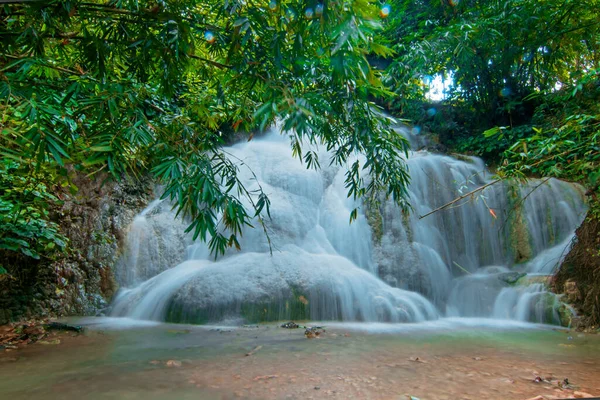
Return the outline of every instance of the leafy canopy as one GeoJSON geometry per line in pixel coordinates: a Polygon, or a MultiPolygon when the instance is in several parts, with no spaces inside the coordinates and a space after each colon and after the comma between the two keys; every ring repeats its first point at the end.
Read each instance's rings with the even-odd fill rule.
{"type": "Polygon", "coordinates": [[[391,106],[409,117],[423,120],[425,97],[423,81],[435,73],[453,77],[454,87],[439,107],[442,111],[426,121],[438,133],[446,132],[445,141],[459,151],[470,151],[500,164],[499,175],[505,177],[552,176],[584,183],[591,192],[599,194],[600,170],[600,0],[417,0],[394,0],[390,3],[395,10],[385,28],[385,37],[398,54],[386,71],[386,78],[397,95],[391,106]]]}
{"type": "Polygon", "coordinates": [[[535,104],[528,96],[538,93],[550,93],[559,85],[573,85],[588,71],[600,67],[600,10],[600,0],[442,0],[394,0],[390,2],[396,10],[386,27],[385,36],[398,54],[387,73],[392,88],[399,94],[396,107],[401,108],[405,99],[415,95],[423,99],[422,80],[436,74],[451,76],[455,88],[448,93],[447,102],[454,107],[469,110],[465,123],[472,127],[485,129],[495,125],[515,126],[527,121],[535,104]]]}
{"type": "Polygon", "coordinates": [[[19,2],[1,5],[0,98],[2,116],[1,155],[20,164],[17,174],[26,175],[46,165],[63,171],[68,180],[72,170],[91,175],[106,171],[117,179],[151,173],[166,186],[164,196],[173,200],[179,212],[189,218],[194,237],[208,240],[212,252],[223,253],[227,247],[238,246],[237,236],[255,219],[262,224],[269,207],[268,195],[261,190],[249,192],[238,178],[240,163],[230,158],[221,149],[228,131],[264,129],[279,120],[290,138],[294,154],[313,168],[321,164],[309,145],[321,143],[333,152],[329,162],[349,167],[345,183],[351,197],[372,196],[383,189],[399,203],[404,198],[408,177],[401,155],[407,151],[407,142],[389,128],[390,122],[369,99],[388,95],[377,71],[371,68],[365,56],[372,52],[385,54],[387,49],[377,42],[376,32],[381,28],[378,5],[372,0],[310,1],[220,0],[113,0],[109,1],[55,0],[19,2]],[[349,161],[354,153],[365,154],[367,162],[349,161]]]}

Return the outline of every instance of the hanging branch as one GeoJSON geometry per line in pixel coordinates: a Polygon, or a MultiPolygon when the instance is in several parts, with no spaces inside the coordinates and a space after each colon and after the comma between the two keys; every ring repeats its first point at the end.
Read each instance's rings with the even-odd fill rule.
{"type": "MultiPolygon", "coordinates": [[[[421,219],[426,217],[434,213],[444,209],[469,196],[488,187],[493,185],[503,180],[501,177],[495,180],[457,198],[419,217],[421,219]]],[[[587,142],[586,144],[572,148],[563,152],[559,154],[554,155],[546,159],[539,160],[528,167],[531,168],[541,164],[542,163],[547,162],[553,159],[570,153],[580,149],[587,146],[587,142]]],[[[545,180],[542,184],[546,182],[545,180]]]]}
{"type": "Polygon", "coordinates": [[[419,219],[422,219],[434,213],[444,209],[467,197],[468,197],[475,193],[483,190],[486,188],[502,181],[502,179],[497,179],[484,185],[465,194],[429,212],[423,215],[419,216],[419,219]]]}

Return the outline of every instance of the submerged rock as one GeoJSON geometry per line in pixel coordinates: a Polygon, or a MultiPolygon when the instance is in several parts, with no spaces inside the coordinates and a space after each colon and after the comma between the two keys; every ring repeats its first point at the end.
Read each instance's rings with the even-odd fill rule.
{"type": "Polygon", "coordinates": [[[509,284],[518,284],[521,279],[521,278],[526,277],[526,273],[522,272],[518,272],[514,271],[515,272],[506,272],[498,275],[498,278],[503,281],[509,284]]]}
{"type": "Polygon", "coordinates": [[[325,330],[321,327],[307,327],[304,333],[305,337],[310,339],[314,338],[318,338],[325,330]]]}

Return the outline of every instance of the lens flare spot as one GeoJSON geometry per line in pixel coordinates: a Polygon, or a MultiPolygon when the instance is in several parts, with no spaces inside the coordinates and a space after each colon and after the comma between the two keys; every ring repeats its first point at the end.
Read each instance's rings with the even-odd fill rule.
{"type": "Polygon", "coordinates": [[[429,108],[426,112],[429,117],[432,117],[436,115],[437,111],[436,109],[432,107],[433,108],[429,108]]]}
{"type": "Polygon", "coordinates": [[[501,97],[507,97],[511,95],[512,93],[511,89],[507,87],[501,89],[499,94],[500,94],[501,97]]]}
{"type": "Polygon", "coordinates": [[[429,84],[428,85],[432,83],[434,79],[431,75],[426,75],[423,78],[423,82],[424,80],[425,84],[429,84]]]}
{"type": "Polygon", "coordinates": [[[316,5],[315,10],[315,14],[318,16],[322,15],[324,10],[324,5],[320,3],[316,5]]]}
{"type": "Polygon", "coordinates": [[[419,126],[415,126],[411,129],[411,133],[414,135],[419,135],[421,132],[422,128],[419,126]]]}
{"type": "Polygon", "coordinates": [[[212,43],[216,40],[215,36],[211,31],[207,31],[204,33],[204,37],[207,42],[212,43]]]}
{"type": "Polygon", "coordinates": [[[460,0],[450,0],[450,5],[453,6],[457,6],[460,2],[460,0]]]}
{"type": "Polygon", "coordinates": [[[389,15],[391,11],[391,7],[389,4],[385,4],[380,10],[380,14],[381,18],[387,18],[389,15]]]}
{"type": "Polygon", "coordinates": [[[269,4],[269,8],[271,11],[275,11],[276,10],[278,5],[276,1],[272,0],[269,4]]]}
{"type": "Polygon", "coordinates": [[[295,13],[291,8],[286,11],[286,15],[288,19],[293,19],[295,17],[295,13]]]}
{"type": "Polygon", "coordinates": [[[314,12],[312,8],[307,8],[305,11],[305,16],[308,20],[309,19],[313,18],[314,14],[314,12]]]}

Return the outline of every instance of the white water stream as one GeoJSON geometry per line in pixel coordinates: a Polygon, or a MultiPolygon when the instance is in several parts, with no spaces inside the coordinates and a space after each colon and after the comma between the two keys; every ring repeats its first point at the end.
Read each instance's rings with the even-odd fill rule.
{"type": "MultiPolygon", "coordinates": [[[[112,315],[141,319],[199,323],[223,321],[247,321],[297,319],[385,322],[415,322],[434,319],[441,316],[503,318],[525,321],[558,323],[560,302],[548,292],[539,275],[551,274],[568,250],[575,230],[586,212],[581,187],[553,179],[540,185],[541,180],[510,188],[507,184],[494,185],[450,208],[419,219],[424,214],[489,181],[490,177],[480,159],[464,157],[458,159],[420,151],[411,153],[408,162],[411,175],[410,200],[414,210],[407,216],[390,200],[377,210],[362,206],[357,220],[349,225],[349,214],[357,204],[345,194],[343,167],[328,166],[328,154],[320,151],[321,171],[309,170],[291,155],[288,138],[272,131],[262,138],[232,146],[227,150],[251,168],[271,200],[271,216],[268,227],[273,246],[273,256],[269,254],[267,239],[261,229],[246,229],[241,242],[242,252],[232,251],[215,261],[204,243],[193,243],[183,232],[187,224],[176,219],[167,202],[155,201],[135,219],[130,229],[126,252],[119,262],[118,277],[123,288],[113,303],[112,315]]],[[[248,169],[241,165],[240,172],[249,190],[256,188],[257,183],[248,169]]]]}

